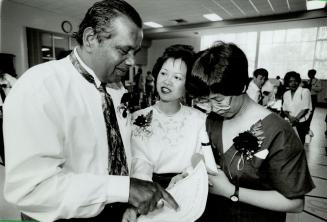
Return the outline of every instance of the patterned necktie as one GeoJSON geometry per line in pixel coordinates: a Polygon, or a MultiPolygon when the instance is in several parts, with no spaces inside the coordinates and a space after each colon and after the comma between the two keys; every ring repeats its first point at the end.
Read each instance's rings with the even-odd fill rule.
{"type": "Polygon", "coordinates": [[[263,99],[264,97],[262,92],[260,88],[259,92],[258,103],[258,104],[263,105],[263,99]]]}
{"type": "Polygon", "coordinates": [[[4,90],[2,86],[0,86],[0,95],[3,103],[5,101],[6,95],[4,90]]]}
{"type": "Polygon", "coordinates": [[[75,55],[73,51],[70,55],[70,59],[75,68],[76,68],[86,80],[94,85],[99,91],[101,95],[102,99],[102,107],[106,126],[108,143],[109,153],[108,171],[110,175],[128,175],[128,168],[125,151],[117,119],[113,102],[111,97],[109,93],[107,92],[105,83],[101,83],[100,87],[98,89],[96,86],[93,76],[88,73],[80,64],[75,55]]]}

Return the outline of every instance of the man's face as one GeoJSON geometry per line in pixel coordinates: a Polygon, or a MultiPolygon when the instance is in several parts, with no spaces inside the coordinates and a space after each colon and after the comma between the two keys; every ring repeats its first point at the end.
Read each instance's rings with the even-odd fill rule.
{"type": "Polygon", "coordinates": [[[266,78],[264,76],[260,75],[256,76],[258,77],[253,77],[254,82],[259,88],[263,88],[262,87],[264,84],[266,80],[266,78]]]}
{"type": "Polygon", "coordinates": [[[101,33],[97,34],[101,36],[102,40],[101,42],[97,42],[95,47],[92,48],[92,58],[91,67],[101,82],[110,83],[116,82],[120,82],[122,77],[129,71],[129,67],[134,65],[134,57],[135,53],[139,50],[142,41],[143,35],[142,29],[132,22],[128,17],[121,16],[114,19],[109,27],[101,33]]]}

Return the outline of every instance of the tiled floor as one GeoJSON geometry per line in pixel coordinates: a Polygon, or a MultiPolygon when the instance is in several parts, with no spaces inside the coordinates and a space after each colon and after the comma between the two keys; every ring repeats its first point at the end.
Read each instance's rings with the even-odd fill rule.
{"type": "MultiPolygon", "coordinates": [[[[287,214],[287,222],[316,222],[327,221],[327,157],[325,147],[327,147],[327,141],[324,133],[326,129],[326,125],[324,121],[327,109],[323,108],[317,108],[312,121],[311,128],[314,133],[310,144],[305,146],[310,170],[311,174],[316,186],[316,188],[305,197],[305,211],[299,214],[287,214]]],[[[4,167],[0,164],[0,220],[15,220],[19,219],[19,214],[18,210],[3,199],[3,195],[4,167]]]]}
{"type": "Polygon", "coordinates": [[[287,222],[316,222],[327,221],[327,155],[326,151],[327,144],[327,140],[324,133],[326,129],[326,124],[324,121],[327,111],[327,109],[323,108],[317,108],[312,121],[311,128],[314,134],[310,143],[305,145],[307,156],[309,166],[312,177],[316,186],[316,188],[305,196],[305,209],[303,213],[297,214],[288,214],[287,222]]]}

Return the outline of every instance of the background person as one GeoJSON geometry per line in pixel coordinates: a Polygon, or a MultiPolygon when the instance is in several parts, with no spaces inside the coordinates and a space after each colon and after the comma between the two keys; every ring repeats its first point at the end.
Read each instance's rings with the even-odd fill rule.
{"type": "Polygon", "coordinates": [[[290,71],[292,72],[287,72],[284,78],[284,83],[289,89],[284,93],[283,98],[283,112],[286,117],[289,121],[292,126],[296,127],[299,136],[303,144],[305,143],[305,136],[309,130],[310,118],[312,107],[310,91],[306,88],[303,88],[300,86],[301,80],[300,74],[294,71],[290,71]]]}
{"type": "Polygon", "coordinates": [[[261,90],[268,78],[268,72],[267,70],[263,68],[258,68],[260,69],[256,69],[253,73],[253,78],[249,84],[247,91],[247,93],[251,99],[258,103],[258,104],[263,105],[264,96],[262,91],[261,90]]]}
{"type": "Polygon", "coordinates": [[[146,92],[147,104],[148,106],[152,105],[152,101],[154,93],[155,85],[154,87],[155,83],[155,79],[151,72],[152,71],[148,71],[147,73],[146,80],[146,86],[145,84],[146,92]]]}
{"type": "Polygon", "coordinates": [[[322,85],[320,80],[316,78],[315,79],[316,71],[315,69],[310,69],[308,72],[309,81],[308,82],[308,87],[310,91],[311,95],[312,109],[311,114],[309,118],[308,125],[310,129],[311,122],[314,114],[314,112],[318,102],[318,95],[322,90],[322,85]]]}
{"type": "Polygon", "coordinates": [[[146,74],[144,73],[143,72],[142,68],[139,68],[136,75],[138,77],[136,78],[138,82],[136,83],[138,88],[139,100],[139,104],[138,104],[140,108],[144,108],[146,103],[145,104],[146,94],[146,87],[145,89],[146,83],[146,74]]]}
{"type": "Polygon", "coordinates": [[[0,69],[0,156],[1,160],[0,164],[5,165],[4,145],[3,138],[3,131],[2,127],[3,119],[3,104],[9,92],[17,80],[16,78],[0,69]]]}
{"type": "Polygon", "coordinates": [[[286,212],[299,212],[303,210],[304,200],[304,195],[310,191],[314,186],[308,169],[305,152],[302,144],[288,123],[275,114],[254,102],[245,92],[248,81],[248,65],[246,57],[242,50],[234,44],[218,42],[214,46],[200,52],[194,64],[187,89],[195,98],[194,103],[209,113],[207,120],[207,130],[216,159],[217,164],[221,167],[217,176],[209,176],[210,192],[205,212],[200,221],[241,222],[252,221],[273,221],[278,222],[285,221],[286,212]]]}
{"type": "Polygon", "coordinates": [[[6,177],[4,190],[5,198],[16,206],[25,214],[24,218],[42,221],[53,221],[61,219],[78,218],[73,221],[120,221],[127,202],[137,208],[142,215],[154,209],[159,199],[164,198],[176,209],[178,205],[169,194],[157,184],[129,177],[130,155],[130,125],[128,117],[123,118],[119,111],[116,96],[120,95],[123,86],[120,80],[134,63],[134,54],[140,48],[143,35],[141,18],[134,8],[122,0],[98,1],[87,12],[76,34],[76,39],[79,45],[69,56],[61,60],[53,61],[34,66],[23,75],[12,90],[4,106],[4,129],[6,160],[6,177]],[[115,90],[109,90],[108,83],[115,86],[115,90]]]}

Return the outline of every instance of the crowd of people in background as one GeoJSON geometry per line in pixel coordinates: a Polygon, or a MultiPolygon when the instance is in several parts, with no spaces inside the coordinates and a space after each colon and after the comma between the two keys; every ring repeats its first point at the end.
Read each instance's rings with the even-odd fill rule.
{"type": "MultiPolygon", "coordinates": [[[[282,80],[280,76],[276,76],[276,79],[269,79],[269,72],[264,68],[259,68],[254,70],[252,79],[249,81],[246,92],[252,100],[261,105],[285,118],[297,131],[303,143],[305,143],[305,136],[313,137],[313,133],[310,129],[311,122],[318,100],[318,95],[322,90],[321,80],[315,78],[316,72],[315,68],[308,70],[308,80],[302,80],[299,73],[293,71],[287,72],[282,80]],[[291,82],[289,76],[292,76],[291,82]],[[296,86],[294,86],[294,82],[296,82],[296,86]],[[306,111],[299,112],[304,109],[306,111]],[[301,90],[300,96],[298,95],[301,90]]],[[[149,70],[145,76],[143,73],[142,68],[139,68],[134,78],[134,85],[132,94],[134,102],[133,111],[153,105],[159,98],[157,95],[154,82],[155,80],[150,71],[149,70]]],[[[192,102],[188,102],[187,104],[192,104],[192,102]]]]}

